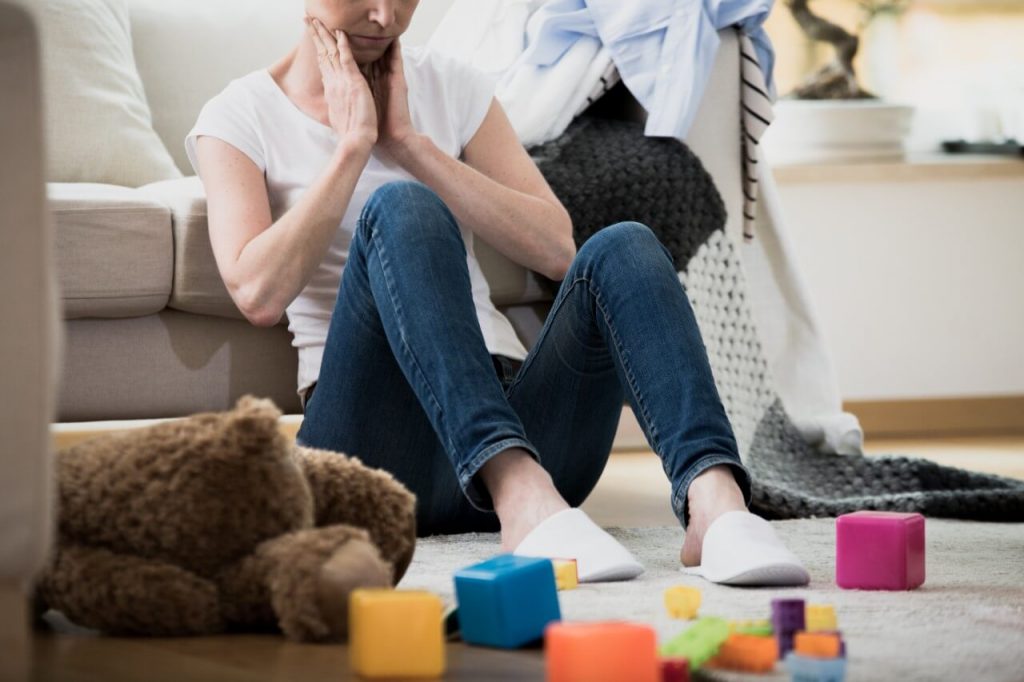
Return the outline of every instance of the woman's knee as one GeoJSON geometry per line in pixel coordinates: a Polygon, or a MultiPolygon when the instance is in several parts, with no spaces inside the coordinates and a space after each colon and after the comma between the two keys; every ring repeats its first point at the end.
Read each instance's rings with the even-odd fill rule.
{"type": "Polygon", "coordinates": [[[603,228],[590,237],[580,248],[577,255],[577,261],[590,262],[610,262],[614,263],[635,262],[642,264],[650,259],[663,259],[667,257],[671,263],[671,255],[650,228],[642,223],[634,221],[624,221],[603,228]]]}
{"type": "Polygon", "coordinates": [[[458,225],[446,204],[433,190],[421,182],[401,180],[385,183],[375,190],[366,202],[361,215],[360,224],[380,228],[386,226],[390,228],[409,226],[422,230],[438,224],[447,228],[458,225]]]}

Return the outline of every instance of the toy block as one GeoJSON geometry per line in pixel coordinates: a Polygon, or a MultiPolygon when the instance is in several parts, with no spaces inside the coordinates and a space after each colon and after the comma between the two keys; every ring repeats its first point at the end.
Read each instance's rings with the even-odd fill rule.
{"type": "Polygon", "coordinates": [[[804,657],[794,653],[790,653],[786,657],[784,663],[787,670],[790,674],[792,682],[844,682],[846,671],[846,662],[845,658],[824,659],[804,657]]]}
{"type": "Polygon", "coordinates": [[[840,656],[840,636],[834,633],[814,632],[799,632],[794,635],[794,643],[793,650],[797,655],[816,658],[835,658],[840,656]]]}
{"type": "Polygon", "coordinates": [[[790,635],[805,628],[805,601],[801,599],[773,599],[771,603],[772,614],[771,619],[773,628],[776,634],[783,634],[790,635]]]}
{"type": "Polygon", "coordinates": [[[775,637],[778,649],[779,657],[783,658],[794,649],[794,633],[776,633],[775,637]]]}
{"type": "Polygon", "coordinates": [[[837,629],[837,620],[835,611],[833,606],[829,605],[821,605],[807,604],[805,611],[805,628],[807,632],[826,631],[833,631],[837,629]]]}
{"type": "Polygon", "coordinates": [[[690,670],[695,671],[716,654],[722,644],[729,637],[728,624],[724,619],[711,617],[702,617],[687,629],[664,644],[661,648],[660,652],[663,657],[686,657],[689,661],[690,670]]]}
{"type": "Polygon", "coordinates": [[[351,667],[356,674],[366,677],[440,677],[445,671],[445,656],[441,599],[433,594],[421,591],[359,588],[352,591],[349,598],[349,647],[351,667]]]}
{"type": "Polygon", "coordinates": [[[660,680],[661,670],[657,656],[657,640],[655,631],[650,626],[618,621],[605,622],[553,623],[545,629],[544,640],[548,682],[619,682],[626,680],[641,682],[656,682],[660,680]]]}
{"type": "Polygon", "coordinates": [[[749,672],[768,672],[773,670],[778,657],[778,646],[776,641],[773,637],[739,634],[732,633],[726,640],[719,649],[717,654],[706,663],[707,667],[721,669],[749,672]]]}
{"type": "Polygon", "coordinates": [[[567,590],[574,589],[579,585],[578,576],[578,568],[576,560],[573,559],[569,560],[553,560],[556,583],[557,590],[567,590]]]}
{"type": "Polygon", "coordinates": [[[861,511],[839,516],[836,520],[836,584],[845,589],[884,590],[912,590],[925,582],[925,519],[921,514],[871,511],[861,511]]]}
{"type": "Polygon", "coordinates": [[[660,659],[661,669],[661,682],[690,682],[689,667],[688,659],[681,657],[670,657],[660,659]]]}
{"type": "Polygon", "coordinates": [[[671,618],[690,620],[696,618],[702,599],[702,594],[699,589],[685,586],[673,586],[664,591],[664,604],[671,618]]]}
{"type": "Polygon", "coordinates": [[[504,648],[515,648],[541,638],[546,625],[561,618],[552,561],[545,558],[522,557],[504,554],[455,572],[454,579],[462,638],[466,643],[504,648]]]}
{"type": "Polygon", "coordinates": [[[765,619],[759,619],[757,620],[737,620],[729,621],[730,634],[743,634],[764,637],[770,637],[774,635],[774,630],[770,621],[765,619]]]}

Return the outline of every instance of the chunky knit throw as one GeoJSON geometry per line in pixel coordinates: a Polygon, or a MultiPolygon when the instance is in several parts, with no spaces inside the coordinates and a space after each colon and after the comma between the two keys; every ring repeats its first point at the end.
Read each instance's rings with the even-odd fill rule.
{"type": "MultiPolygon", "coordinates": [[[[695,312],[723,404],[733,426],[741,457],[754,478],[752,510],[768,518],[831,516],[862,509],[916,511],[929,516],[987,520],[1024,521],[1024,482],[940,465],[915,457],[823,454],[806,442],[791,420],[774,387],[746,294],[747,287],[737,245],[724,231],[726,213],[722,198],[697,157],[680,141],[645,137],[640,123],[581,116],[556,140],[531,148],[529,152],[572,217],[578,246],[603,227],[628,219],[648,224],[673,256],[681,282],[695,312]]],[[[547,282],[552,294],[558,285],[547,282]]]]}

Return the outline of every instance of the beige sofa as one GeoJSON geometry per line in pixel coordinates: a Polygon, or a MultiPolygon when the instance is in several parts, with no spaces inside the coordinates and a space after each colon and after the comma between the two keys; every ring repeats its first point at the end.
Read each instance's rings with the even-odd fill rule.
{"type": "MultiPolygon", "coordinates": [[[[218,2],[129,0],[134,54],[153,116],[154,127],[185,177],[134,188],[83,183],[49,183],[48,196],[56,224],[56,244],[67,337],[58,419],[63,422],[170,417],[211,409],[224,409],[245,392],[272,397],[288,414],[301,412],[295,389],[297,356],[284,323],[272,328],[254,328],[237,311],[219,278],[209,244],[203,189],[184,155],[183,140],[202,105],[232,78],[277,61],[301,36],[301,3],[228,0],[218,2]]],[[[707,94],[688,141],[718,183],[729,212],[728,232],[739,240],[741,216],[738,45],[733,31],[726,30],[707,94]]],[[[533,275],[477,240],[479,257],[497,306],[508,315],[528,348],[535,339],[549,306],[533,275]]]]}

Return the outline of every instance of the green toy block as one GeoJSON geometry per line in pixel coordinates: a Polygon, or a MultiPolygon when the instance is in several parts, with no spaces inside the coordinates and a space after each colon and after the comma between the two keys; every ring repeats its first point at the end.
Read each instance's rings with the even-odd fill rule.
{"type": "Polygon", "coordinates": [[[765,637],[770,637],[774,635],[774,631],[771,622],[767,620],[739,620],[730,622],[731,633],[765,637]]]}
{"type": "Polygon", "coordinates": [[[714,617],[701,617],[692,626],[667,642],[659,649],[662,657],[684,657],[688,659],[691,671],[696,670],[716,654],[729,635],[729,623],[725,619],[714,617]]]}

